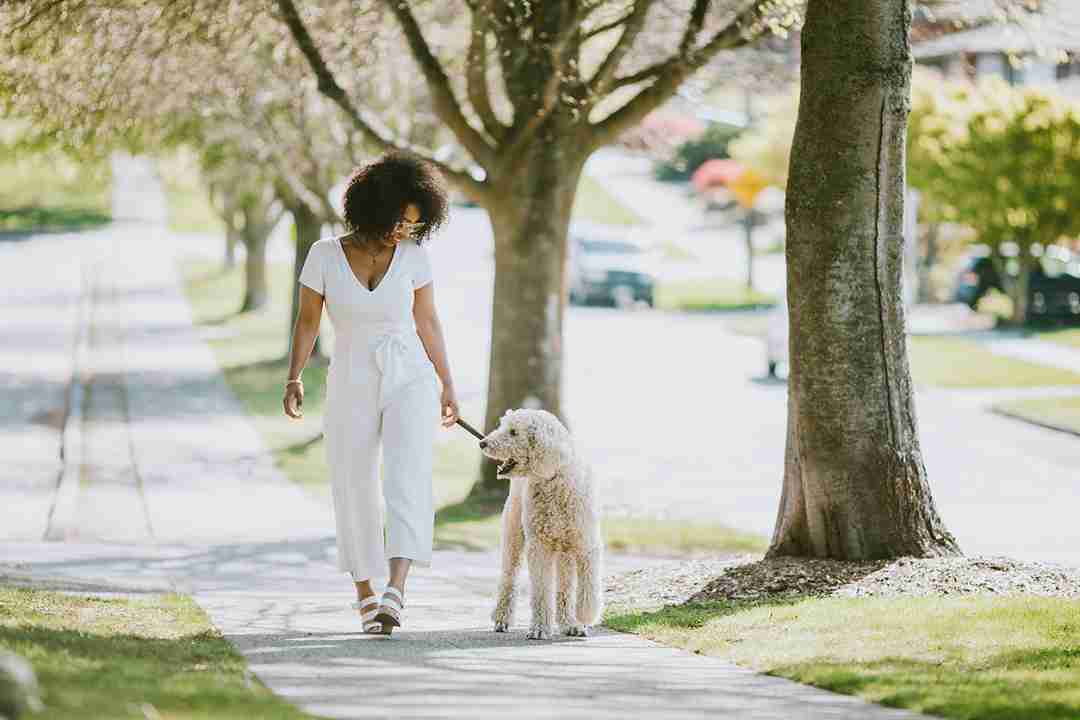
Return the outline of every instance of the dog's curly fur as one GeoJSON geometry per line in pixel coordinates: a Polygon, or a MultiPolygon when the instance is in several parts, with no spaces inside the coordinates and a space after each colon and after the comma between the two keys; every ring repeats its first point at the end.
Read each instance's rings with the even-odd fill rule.
{"type": "Polygon", "coordinates": [[[500,475],[508,476],[512,484],[502,514],[502,567],[497,600],[492,616],[497,632],[506,632],[512,624],[518,570],[523,550],[528,564],[531,594],[530,639],[551,638],[556,620],[565,635],[585,636],[602,612],[601,571],[604,552],[590,467],[563,424],[551,413],[543,410],[519,409],[506,412],[498,428],[486,436],[481,445],[484,454],[500,462],[500,475]]]}

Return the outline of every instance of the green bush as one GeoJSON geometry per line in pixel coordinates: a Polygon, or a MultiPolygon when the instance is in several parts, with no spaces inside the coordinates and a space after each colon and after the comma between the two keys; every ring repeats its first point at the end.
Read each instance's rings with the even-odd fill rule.
{"type": "Polygon", "coordinates": [[[674,155],[670,160],[659,163],[655,171],[656,179],[663,181],[687,181],[705,161],[712,159],[724,159],[729,157],[728,145],[742,131],[732,126],[718,123],[710,126],[699,138],[682,143],[676,150],[674,155]]]}

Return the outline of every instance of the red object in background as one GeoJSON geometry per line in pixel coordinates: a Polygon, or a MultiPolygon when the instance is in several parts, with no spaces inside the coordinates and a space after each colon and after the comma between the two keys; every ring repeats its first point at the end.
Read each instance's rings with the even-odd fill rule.
{"type": "Polygon", "coordinates": [[[696,191],[702,193],[713,188],[726,186],[733,181],[744,171],[744,167],[735,160],[727,159],[711,159],[703,163],[692,175],[691,181],[696,191]]]}
{"type": "Polygon", "coordinates": [[[619,140],[619,144],[629,149],[651,153],[659,157],[665,157],[671,154],[678,145],[688,140],[696,139],[705,131],[705,124],[692,116],[671,112],[653,112],[634,128],[622,134],[619,140]]]}

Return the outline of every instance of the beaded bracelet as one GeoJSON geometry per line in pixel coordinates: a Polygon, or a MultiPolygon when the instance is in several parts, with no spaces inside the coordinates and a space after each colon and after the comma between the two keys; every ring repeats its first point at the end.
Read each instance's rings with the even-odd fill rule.
{"type": "Polygon", "coordinates": [[[297,379],[293,380],[290,380],[285,383],[285,387],[289,387],[288,386],[293,384],[297,384],[303,387],[303,384],[301,380],[297,379]]]}

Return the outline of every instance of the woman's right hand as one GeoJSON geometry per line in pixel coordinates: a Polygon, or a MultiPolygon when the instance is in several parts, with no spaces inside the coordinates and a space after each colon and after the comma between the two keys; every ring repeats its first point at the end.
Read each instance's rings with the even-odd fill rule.
{"type": "Polygon", "coordinates": [[[302,408],[304,393],[302,384],[296,383],[292,383],[286,386],[283,403],[285,414],[291,418],[298,419],[303,418],[303,413],[302,408]]]}

